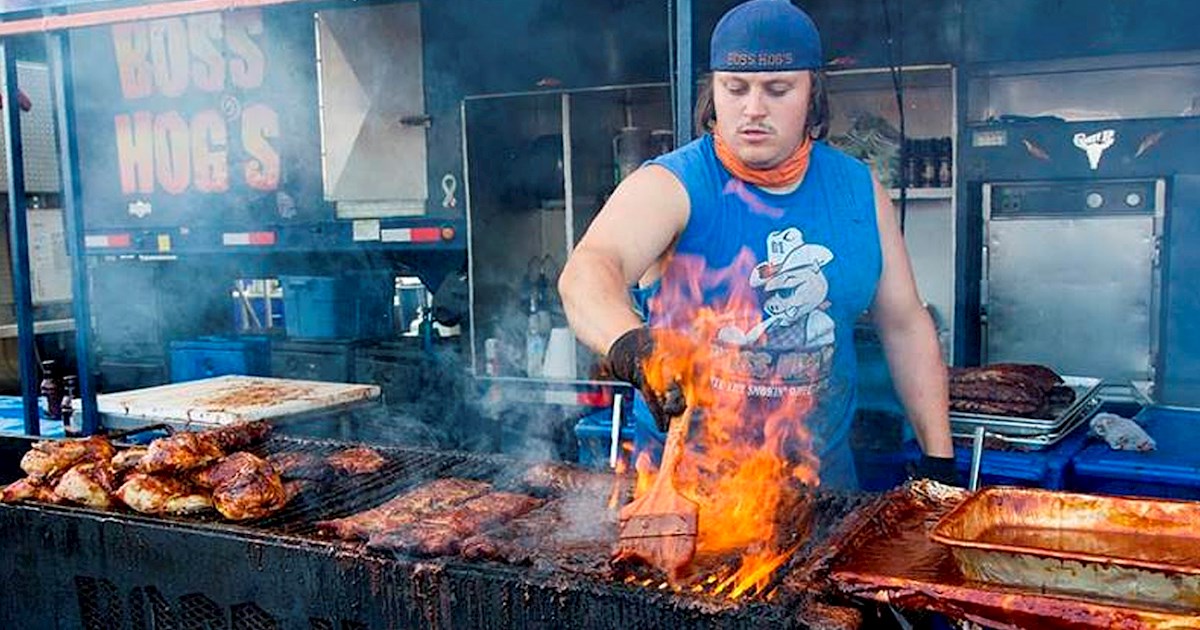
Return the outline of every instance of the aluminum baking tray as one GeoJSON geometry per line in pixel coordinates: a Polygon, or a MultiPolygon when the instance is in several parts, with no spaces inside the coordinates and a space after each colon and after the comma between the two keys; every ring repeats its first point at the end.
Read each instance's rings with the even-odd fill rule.
{"type": "Polygon", "coordinates": [[[1025,436],[1035,436],[1058,432],[1083,412],[1084,407],[1094,403],[1098,390],[1102,387],[1103,381],[1098,378],[1074,376],[1063,376],[1063,385],[1072,389],[1075,393],[1075,398],[1070,404],[1061,406],[1051,418],[1033,418],[952,411],[950,415],[951,428],[956,437],[970,438],[976,427],[983,426],[988,433],[999,435],[1016,437],[1025,436]]]}
{"type": "Polygon", "coordinates": [[[949,546],[962,573],[971,580],[1001,585],[1195,609],[1200,608],[1200,508],[1200,502],[1074,494],[1022,488],[992,487],[980,491],[941,518],[931,533],[932,540],[949,546]]]}

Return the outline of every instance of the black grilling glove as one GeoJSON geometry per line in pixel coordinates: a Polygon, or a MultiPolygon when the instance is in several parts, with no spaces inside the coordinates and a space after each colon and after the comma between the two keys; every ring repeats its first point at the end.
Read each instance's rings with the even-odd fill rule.
{"type": "Polygon", "coordinates": [[[910,474],[915,479],[927,479],[954,486],[964,486],[959,474],[954,457],[938,457],[922,454],[921,458],[912,469],[910,474]]]}
{"type": "Polygon", "coordinates": [[[666,432],[672,419],[681,415],[686,409],[686,401],[680,382],[681,375],[669,356],[655,356],[655,343],[650,328],[640,327],[629,331],[614,341],[607,354],[607,359],[614,377],[632,384],[642,393],[654,417],[658,430],[666,432]],[[650,383],[646,373],[646,363],[655,360],[661,383],[650,383]]]}

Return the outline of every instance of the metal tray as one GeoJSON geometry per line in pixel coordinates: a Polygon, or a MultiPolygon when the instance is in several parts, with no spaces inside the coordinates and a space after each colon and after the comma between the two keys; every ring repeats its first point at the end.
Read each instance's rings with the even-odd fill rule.
{"type": "Polygon", "coordinates": [[[1073,494],[1021,488],[995,487],[980,491],[943,517],[931,533],[932,540],[949,546],[962,573],[970,579],[1007,586],[1046,590],[1154,604],[1200,608],[1200,529],[1200,502],[1194,502],[1073,494]]]}
{"type": "Polygon", "coordinates": [[[956,437],[970,438],[976,427],[982,426],[991,434],[1016,437],[1040,435],[1057,432],[1079,416],[1084,407],[1093,401],[1097,392],[1104,382],[1099,378],[1072,376],[1063,376],[1064,385],[1071,388],[1075,393],[1075,401],[1058,410],[1054,417],[1049,419],[971,413],[952,411],[950,415],[951,428],[956,437]]]}

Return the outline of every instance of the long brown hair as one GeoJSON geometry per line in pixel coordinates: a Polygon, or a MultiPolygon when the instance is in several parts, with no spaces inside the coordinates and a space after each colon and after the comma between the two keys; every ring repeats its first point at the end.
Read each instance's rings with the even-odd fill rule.
{"type": "MultiPolygon", "coordinates": [[[[805,132],[814,139],[823,140],[828,136],[830,114],[829,109],[825,74],[819,70],[812,70],[811,75],[812,83],[805,132]]],[[[702,135],[711,131],[716,121],[716,115],[713,97],[714,83],[714,75],[710,73],[701,80],[694,112],[694,126],[696,135],[702,135]]]]}

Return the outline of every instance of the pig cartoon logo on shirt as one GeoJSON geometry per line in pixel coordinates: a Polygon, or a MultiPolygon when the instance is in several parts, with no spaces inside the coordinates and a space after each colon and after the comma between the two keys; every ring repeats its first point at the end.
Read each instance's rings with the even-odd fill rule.
{"type": "Polygon", "coordinates": [[[834,259],[833,253],[824,246],[805,242],[801,231],[794,227],[768,234],[767,242],[767,260],[754,267],[749,279],[750,286],[765,292],[762,304],[764,319],[746,332],[735,326],[727,326],[719,331],[718,339],[726,344],[743,348],[758,347],[770,350],[797,350],[811,352],[834,343],[835,327],[833,319],[826,313],[829,285],[822,269],[834,259]]]}

